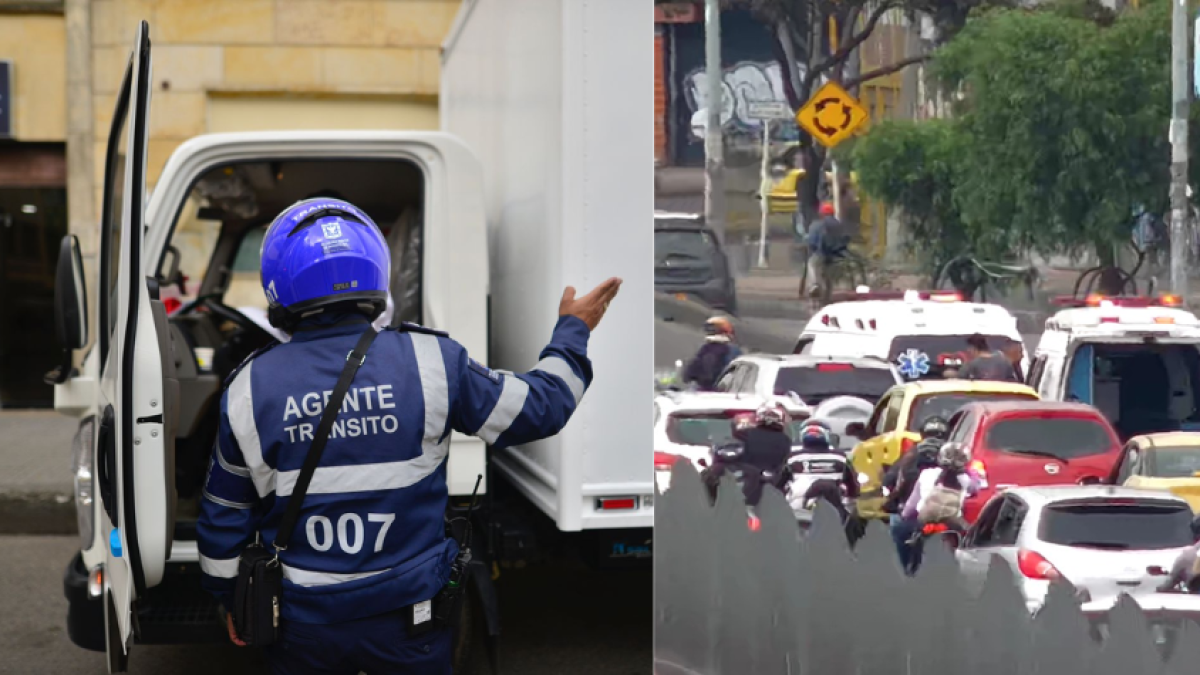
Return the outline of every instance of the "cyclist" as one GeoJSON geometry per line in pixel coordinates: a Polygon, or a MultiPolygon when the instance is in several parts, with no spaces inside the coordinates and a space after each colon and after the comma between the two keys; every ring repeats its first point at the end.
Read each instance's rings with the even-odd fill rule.
{"type": "Polygon", "coordinates": [[[727,317],[716,316],[707,320],[705,326],[706,335],[705,342],[692,360],[687,366],[683,378],[685,383],[694,383],[702,391],[712,391],[719,377],[732,360],[742,353],[736,342],[733,324],[727,317]]]}

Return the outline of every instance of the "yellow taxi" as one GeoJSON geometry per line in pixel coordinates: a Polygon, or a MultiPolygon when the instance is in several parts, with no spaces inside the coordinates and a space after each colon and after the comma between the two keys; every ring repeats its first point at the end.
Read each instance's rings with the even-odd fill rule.
{"type": "Polygon", "coordinates": [[[880,398],[867,422],[847,424],[846,433],[861,440],[849,454],[849,458],[858,476],[862,491],[858,504],[858,514],[864,518],[883,518],[888,516],[881,509],[885,497],[880,490],[883,472],[922,439],[918,431],[927,419],[936,415],[947,421],[965,404],[978,401],[1017,400],[1039,400],[1037,392],[1029,386],[1019,383],[995,381],[947,379],[918,381],[897,385],[889,390],[880,398]]]}
{"type": "Polygon", "coordinates": [[[1195,512],[1200,513],[1200,432],[1166,432],[1135,436],[1128,441],[1114,470],[1113,484],[1168,491],[1186,500],[1195,512]]]}

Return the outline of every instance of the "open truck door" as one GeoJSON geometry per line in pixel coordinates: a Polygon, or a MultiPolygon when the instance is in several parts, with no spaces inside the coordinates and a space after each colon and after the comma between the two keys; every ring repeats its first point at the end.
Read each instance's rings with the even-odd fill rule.
{"type": "Polygon", "coordinates": [[[144,20],[137,28],[136,40],[117,100],[106,152],[100,256],[98,331],[101,352],[100,403],[100,429],[97,441],[97,464],[104,515],[99,526],[106,547],[103,574],[103,595],[109,672],[124,672],[136,630],[135,609],[138,598],[161,581],[173,537],[175,500],[174,467],[174,421],[177,416],[172,363],[165,358],[162,337],[167,337],[166,309],[152,295],[145,271],[147,263],[143,243],[145,228],[145,184],[151,61],[148,25],[144,20]]]}

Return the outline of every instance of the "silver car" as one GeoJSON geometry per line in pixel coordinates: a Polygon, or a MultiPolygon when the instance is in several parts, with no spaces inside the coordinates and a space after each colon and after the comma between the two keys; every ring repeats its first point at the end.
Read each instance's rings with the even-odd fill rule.
{"type": "Polygon", "coordinates": [[[1061,578],[1071,583],[1086,601],[1099,602],[1113,600],[1122,593],[1133,595],[1153,593],[1165,582],[1176,558],[1194,542],[1191,527],[1193,514],[1187,502],[1167,492],[1123,487],[1067,485],[1013,488],[990,499],[963,539],[955,555],[964,574],[975,589],[981,589],[993,558],[1009,564],[1031,613],[1041,608],[1052,579],[1061,578]]]}

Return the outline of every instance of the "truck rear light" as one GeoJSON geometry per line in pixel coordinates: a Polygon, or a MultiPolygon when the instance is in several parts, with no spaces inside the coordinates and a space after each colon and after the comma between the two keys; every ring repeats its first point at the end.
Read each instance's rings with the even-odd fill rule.
{"type": "Polygon", "coordinates": [[[854,367],[850,364],[840,363],[822,363],[817,365],[818,372],[839,372],[852,371],[854,367]]]}
{"type": "Polygon", "coordinates": [[[1098,322],[1102,324],[1107,323],[1120,323],[1120,317],[1109,316],[1107,317],[1101,317],[1098,322]]]}
{"type": "Polygon", "coordinates": [[[1174,317],[1161,316],[1153,318],[1156,324],[1174,324],[1175,322],[1174,317]]]}
{"type": "Polygon", "coordinates": [[[875,329],[877,329],[877,321],[874,319],[870,319],[868,323],[869,327],[874,330],[875,329]]]}
{"type": "Polygon", "coordinates": [[[596,503],[597,509],[602,510],[629,510],[637,508],[637,497],[618,497],[616,498],[597,498],[596,503]]]}
{"type": "Polygon", "coordinates": [[[1061,578],[1061,574],[1053,565],[1037,552],[1025,549],[1019,549],[1017,557],[1019,572],[1028,579],[1037,580],[1053,580],[1061,578]]]}
{"type": "Polygon", "coordinates": [[[657,470],[670,470],[681,457],[678,455],[660,451],[654,451],[654,465],[657,470]]]}
{"type": "Polygon", "coordinates": [[[961,295],[957,292],[939,292],[937,293],[929,293],[927,298],[931,301],[938,302],[957,302],[962,300],[961,295]]]}

